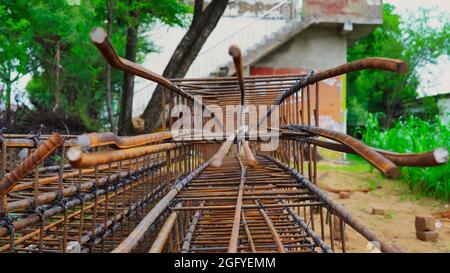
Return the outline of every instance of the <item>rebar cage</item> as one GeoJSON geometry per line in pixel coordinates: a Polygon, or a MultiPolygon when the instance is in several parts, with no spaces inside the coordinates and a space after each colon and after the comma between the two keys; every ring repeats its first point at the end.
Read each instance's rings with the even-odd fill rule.
{"type": "MultiPolygon", "coordinates": [[[[348,228],[382,252],[402,252],[401,248],[365,226],[325,193],[317,184],[318,147],[360,155],[387,176],[394,178],[399,175],[398,166],[433,166],[447,163],[448,151],[440,149],[420,154],[400,154],[372,148],[345,134],[320,127],[319,120],[320,97],[327,95],[320,93],[321,81],[350,72],[365,69],[379,69],[401,73],[407,69],[405,63],[396,60],[377,58],[364,59],[325,71],[298,75],[264,76],[243,76],[240,50],[235,45],[229,48],[236,67],[236,77],[169,80],[116,55],[103,30],[95,28],[90,37],[107,62],[113,67],[158,83],[164,87],[161,106],[161,132],[127,137],[122,137],[109,133],[94,133],[79,135],[1,135],[0,198],[0,252],[152,252],[345,252],[353,250],[346,245],[348,228]],[[258,123],[251,124],[244,110],[240,112],[244,125],[232,132],[222,132],[210,138],[194,129],[184,132],[192,138],[176,138],[171,128],[176,120],[168,115],[175,105],[183,105],[192,110],[197,102],[202,110],[210,111],[213,104],[224,110],[229,105],[253,105],[278,106],[277,128],[269,121],[266,129],[279,137],[278,149],[266,152],[259,146],[268,140],[248,129],[252,125],[258,130],[263,121],[274,114],[273,109],[263,113],[257,109],[258,123]]],[[[209,122],[203,119],[202,126],[209,122]]]]}

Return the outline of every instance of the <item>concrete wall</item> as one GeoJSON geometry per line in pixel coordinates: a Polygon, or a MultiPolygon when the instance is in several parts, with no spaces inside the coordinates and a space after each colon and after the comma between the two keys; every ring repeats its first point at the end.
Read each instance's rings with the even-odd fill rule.
{"type": "MultiPolygon", "coordinates": [[[[317,25],[309,28],[250,66],[250,75],[291,74],[297,74],[314,70],[321,71],[346,63],[347,43],[347,37],[340,34],[339,27],[321,26],[317,25]]],[[[346,80],[345,75],[323,81],[319,84],[320,94],[319,119],[319,126],[326,128],[346,132],[346,80]]],[[[342,159],[342,154],[329,152],[320,150],[321,155],[329,159],[342,159]]],[[[312,105],[315,104],[314,88],[312,87],[311,97],[312,105]]]]}
{"type": "Polygon", "coordinates": [[[316,26],[309,28],[268,55],[256,62],[253,66],[258,67],[287,68],[293,68],[314,69],[323,70],[345,63],[346,61],[347,40],[346,36],[339,34],[339,28],[335,27],[316,26]]]}

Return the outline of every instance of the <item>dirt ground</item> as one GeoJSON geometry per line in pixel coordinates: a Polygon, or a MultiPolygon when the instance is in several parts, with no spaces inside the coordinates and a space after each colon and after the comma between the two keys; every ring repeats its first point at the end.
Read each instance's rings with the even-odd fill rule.
{"type": "MultiPolygon", "coordinates": [[[[406,185],[400,181],[384,179],[376,170],[370,171],[369,167],[355,168],[351,166],[343,166],[333,163],[321,162],[319,166],[319,174],[318,178],[319,186],[333,190],[338,189],[375,189],[367,193],[359,192],[353,192],[349,199],[340,199],[337,193],[328,192],[334,199],[343,205],[356,217],[367,226],[385,238],[399,246],[406,252],[450,252],[450,219],[442,217],[441,213],[450,210],[448,203],[434,199],[421,197],[411,193],[406,185]],[[433,215],[438,223],[439,240],[433,242],[425,242],[417,239],[415,233],[415,215],[433,215]],[[386,210],[384,215],[372,215],[372,208],[380,208],[386,210]]],[[[348,235],[346,242],[348,252],[372,252],[367,246],[367,240],[349,227],[345,229],[348,235]]]]}

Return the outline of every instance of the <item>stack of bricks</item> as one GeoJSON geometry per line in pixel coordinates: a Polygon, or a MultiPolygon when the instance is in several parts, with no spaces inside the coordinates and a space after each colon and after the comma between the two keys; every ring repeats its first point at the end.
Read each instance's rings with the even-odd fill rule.
{"type": "Polygon", "coordinates": [[[435,223],[435,219],[431,216],[425,216],[416,216],[415,220],[416,236],[419,239],[423,241],[435,241],[439,238],[439,234],[436,229],[435,223]]]}

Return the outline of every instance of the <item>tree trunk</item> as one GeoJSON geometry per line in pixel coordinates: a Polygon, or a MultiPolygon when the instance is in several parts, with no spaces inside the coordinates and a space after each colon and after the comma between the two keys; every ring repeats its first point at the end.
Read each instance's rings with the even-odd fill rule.
{"type": "Polygon", "coordinates": [[[60,43],[59,39],[56,43],[56,48],[55,61],[56,65],[55,70],[55,105],[53,111],[55,112],[59,112],[60,106],[60,43]]]}
{"type": "Polygon", "coordinates": [[[6,122],[6,126],[9,127],[11,123],[11,82],[7,81],[6,82],[6,94],[5,106],[6,116],[5,118],[6,122]]]}
{"type": "MultiPolygon", "coordinates": [[[[121,110],[119,122],[119,134],[124,135],[130,135],[134,133],[132,122],[133,88],[134,90],[134,76],[126,73],[124,73],[123,85],[123,89],[121,101],[121,110]]],[[[139,24],[138,21],[139,19],[137,10],[132,10],[129,14],[131,22],[129,24],[127,31],[125,58],[135,63],[136,59],[138,36],[138,28],[139,24]]],[[[132,0],[129,0],[129,5],[132,6],[132,0]]]]}
{"type": "MultiPolygon", "coordinates": [[[[203,0],[195,0],[194,16],[190,27],[178,45],[163,73],[163,76],[167,78],[180,78],[185,76],[189,68],[209,36],[214,29],[225,10],[229,0],[220,0],[212,1],[204,10],[203,5],[203,0]]],[[[141,117],[144,119],[145,125],[145,131],[149,132],[153,131],[160,126],[161,122],[160,118],[162,109],[161,105],[162,101],[163,89],[161,86],[157,86],[150,101],[141,117]]]]}
{"type": "MultiPolygon", "coordinates": [[[[113,133],[117,134],[117,129],[115,123],[113,110],[112,105],[112,100],[111,79],[111,67],[106,62],[105,73],[106,73],[105,80],[106,89],[107,105],[107,110],[110,124],[110,128],[113,133]]],[[[107,3],[107,32],[109,37],[113,36],[112,35],[112,15],[113,17],[112,10],[112,0],[108,0],[107,3]]]]}

